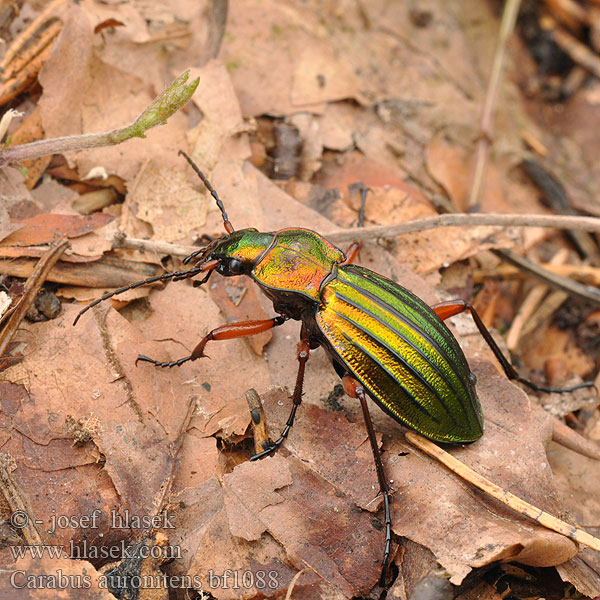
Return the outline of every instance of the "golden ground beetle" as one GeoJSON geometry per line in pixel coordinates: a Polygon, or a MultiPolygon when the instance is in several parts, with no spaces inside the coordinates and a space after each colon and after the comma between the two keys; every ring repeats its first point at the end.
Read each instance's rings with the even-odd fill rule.
{"type": "Polygon", "coordinates": [[[227,324],[212,330],[197,345],[191,355],[172,362],[159,362],[141,354],[138,359],[162,367],[173,367],[204,356],[204,348],[209,341],[247,337],[271,329],[291,319],[302,322],[297,355],[299,366],[290,415],[280,437],[251,459],[256,460],[275,452],[288,435],[301,402],[305,367],[311,349],[323,346],[342,381],[345,392],[360,401],[374,458],[378,480],[384,502],[386,537],[380,584],[384,584],[391,546],[391,523],[388,485],[366,401],[367,395],[396,421],[435,441],[459,443],[476,441],[483,433],[482,413],[475,387],[476,380],[456,339],[443,321],[447,318],[465,311],[470,312],[478,328],[508,376],[541,391],[571,391],[592,382],[561,390],[537,385],[520,377],[501,351],[471,305],[463,301],[447,302],[431,307],[402,286],[368,269],[352,264],[358,253],[358,244],[352,244],[346,254],[318,234],[308,229],[292,228],[264,234],[254,229],[234,230],[218,195],[204,175],[187,155],[181,152],[214,198],[221,213],[227,235],[184,258],[184,265],[196,260],[194,268],[149,278],[107,293],[83,309],[75,319],[100,302],[131,289],[159,281],[188,279],[205,273],[194,285],[203,285],[215,271],[226,277],[249,275],[272,302],[277,316],[271,319],[227,324]]]}

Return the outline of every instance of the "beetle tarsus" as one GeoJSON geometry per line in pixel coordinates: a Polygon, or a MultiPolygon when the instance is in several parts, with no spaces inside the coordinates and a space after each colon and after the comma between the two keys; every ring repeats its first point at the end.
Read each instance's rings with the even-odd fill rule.
{"type": "Polygon", "coordinates": [[[539,391],[549,393],[568,393],[583,388],[594,387],[595,383],[592,381],[583,382],[567,388],[557,388],[539,385],[522,377],[519,376],[514,379],[520,382],[529,387],[535,391],[539,391]]]}
{"type": "Polygon", "coordinates": [[[196,257],[204,252],[205,250],[206,249],[202,248],[196,251],[195,251],[183,259],[183,264],[187,264],[196,257]]]}
{"type": "Polygon", "coordinates": [[[193,360],[192,356],[184,357],[180,359],[174,361],[162,362],[151,358],[144,355],[138,355],[135,364],[137,366],[138,361],[147,362],[159,367],[164,368],[170,368],[176,366],[180,366],[186,362],[193,360]]]}
{"type": "Polygon", "coordinates": [[[384,552],[384,556],[382,562],[382,567],[379,582],[380,587],[387,587],[386,576],[389,564],[389,559],[391,551],[391,516],[389,498],[389,492],[383,493],[384,505],[384,513],[386,533],[386,538],[384,552]]]}

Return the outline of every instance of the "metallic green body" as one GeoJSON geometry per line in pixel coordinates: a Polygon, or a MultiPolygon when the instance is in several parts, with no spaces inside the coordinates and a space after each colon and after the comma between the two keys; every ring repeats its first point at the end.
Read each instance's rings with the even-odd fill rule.
{"type": "Polygon", "coordinates": [[[301,320],[313,343],[324,347],[339,372],[347,372],[359,381],[377,404],[397,421],[436,441],[449,442],[469,442],[478,439],[483,433],[481,409],[475,390],[475,381],[462,351],[450,330],[431,308],[404,287],[366,268],[345,264],[344,253],[315,232],[304,229],[287,229],[272,233],[261,233],[252,229],[236,231],[211,247],[210,257],[237,259],[243,262],[243,273],[250,275],[273,302],[276,311],[289,318],[301,320]]]}

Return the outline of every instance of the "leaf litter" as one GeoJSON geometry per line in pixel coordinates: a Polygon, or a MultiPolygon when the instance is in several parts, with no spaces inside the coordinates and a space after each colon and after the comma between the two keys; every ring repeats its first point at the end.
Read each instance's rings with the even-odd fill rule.
{"type": "MultiPolygon", "coordinates": [[[[336,413],[323,406],[337,379],[322,352],[316,351],[308,364],[304,403],[288,440],[275,458],[232,466],[224,458],[243,445],[250,421],[243,394],[250,385],[262,394],[272,437],[287,419],[287,393],[272,386],[293,385],[298,327],[289,323],[276,330],[266,347],[239,341],[207,345],[208,359],[169,370],[134,364],[139,353],[164,361],[186,356],[207,331],[223,322],[272,313],[251,289],[240,292],[195,288],[182,281],[134,302],[129,322],[106,305],[86,314],[75,330],[70,326],[78,308],[67,305],[58,320],[23,326],[17,337],[26,350],[24,360],[2,372],[2,452],[12,455],[18,467],[11,475],[27,498],[28,510],[42,521],[43,542],[105,547],[130,538],[131,532],[110,527],[110,513],[154,514],[161,490],[172,480],[169,508],[177,528],[165,531],[184,556],[163,568],[170,574],[197,576],[215,598],[277,596],[303,570],[293,589],[293,598],[366,596],[377,582],[383,545],[380,501],[368,440],[355,402],[342,397],[336,413]],[[45,533],[54,514],[87,515],[97,508],[102,514],[99,530],[60,528],[52,538],[45,533]],[[251,572],[254,580],[243,590],[211,585],[210,575],[251,572]],[[87,416],[99,423],[86,444],[76,446],[67,423],[87,416]],[[171,449],[190,401],[195,407],[175,468],[171,449]],[[277,588],[262,587],[255,574],[275,573],[277,588]]],[[[351,224],[354,209],[345,187],[359,179],[373,188],[367,207],[368,222],[389,224],[435,214],[444,197],[461,210],[469,174],[468,158],[482,97],[498,22],[483,2],[470,21],[460,3],[426,3],[419,10],[437,26],[424,28],[410,8],[350,2],[298,5],[285,2],[231,4],[220,56],[191,72],[202,79],[192,104],[143,139],[119,146],[65,154],[82,177],[97,165],[124,182],[125,200],[107,212],[129,236],[191,244],[199,233],[220,234],[222,225],[212,201],[175,154],[189,146],[224,201],[234,226],[270,230],[297,224],[324,233],[351,224]],[[339,190],[328,216],[296,198],[248,163],[254,118],[295,119],[312,151],[305,173],[317,172],[319,184],[339,190]]],[[[39,73],[41,126],[46,137],[109,130],[134,118],[171,78],[195,62],[185,47],[201,51],[208,21],[205,2],[153,10],[135,2],[112,6],[88,2],[67,6],[60,33],[39,73]],[[93,32],[96,25],[110,17],[126,25],[93,32]]],[[[404,561],[430,550],[456,586],[474,569],[501,560],[536,566],[560,565],[559,572],[588,596],[600,593],[596,552],[577,553],[574,543],[522,518],[475,490],[407,445],[398,426],[376,409],[372,411],[393,489],[392,524],[404,561]]],[[[598,515],[592,483],[597,464],[554,444],[546,457],[553,419],[491,366],[480,350],[469,350],[486,419],[486,434],[478,443],[450,451],[500,485],[554,514],[568,508],[577,522],[594,527],[598,515]]],[[[438,295],[414,270],[436,284],[440,268],[496,247],[529,248],[548,236],[539,232],[514,233],[484,226],[415,234],[394,241],[388,250],[366,243],[359,262],[402,283],[433,304],[438,295]]],[[[489,171],[483,211],[544,212],[536,189],[514,170],[524,156],[519,133],[524,128],[543,140],[551,135],[528,117],[510,82],[505,85],[497,157],[489,171]]],[[[30,202],[47,230],[34,239],[3,217],[2,257],[22,247],[25,257],[38,255],[37,247],[53,240],[53,224],[75,218],[38,187],[34,197],[15,170],[6,170],[1,196],[10,213],[30,202]]],[[[63,260],[90,260],[105,252],[113,230],[93,227],[63,260]]],[[[161,257],[116,249],[119,258],[158,264],[161,257]]],[[[559,159],[573,166],[573,147],[562,139],[559,159]]],[[[25,569],[54,570],[58,563],[42,563],[25,569]]],[[[94,574],[103,561],[92,558],[89,570],[94,574]]],[[[576,185],[587,175],[580,164],[576,185]]],[[[83,273],[71,283],[86,284],[83,273]]],[[[91,220],[109,219],[99,212],[91,220]]]]}

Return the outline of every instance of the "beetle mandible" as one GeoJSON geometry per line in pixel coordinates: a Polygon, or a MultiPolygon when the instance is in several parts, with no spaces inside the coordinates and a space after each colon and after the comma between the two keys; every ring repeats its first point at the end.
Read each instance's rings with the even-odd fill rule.
{"type": "Polygon", "coordinates": [[[215,271],[226,277],[246,275],[251,277],[271,301],[278,316],[270,319],[227,324],[213,329],[197,344],[191,355],[171,362],[162,362],[140,355],[137,359],[162,367],[173,367],[202,357],[208,341],[247,337],[272,329],[291,319],[302,322],[297,357],[299,364],[289,417],[278,439],[250,458],[255,461],[275,452],[288,436],[301,402],[305,369],[311,350],[321,347],[326,351],[348,395],[360,401],[375,463],[378,480],[384,503],[385,545],[380,583],[384,584],[391,546],[390,493],[367,404],[368,396],[396,421],[435,441],[450,443],[474,442],[483,435],[483,418],[475,387],[476,380],[456,339],[444,322],[446,318],[468,311],[508,377],[522,382],[536,390],[564,392],[593,384],[588,382],[564,390],[540,386],[521,377],[503,354],[473,307],[462,300],[446,302],[431,307],[411,292],[393,281],[366,268],[354,265],[359,247],[355,242],[345,253],[316,232],[300,228],[291,228],[265,234],[253,228],[235,230],[229,220],[222,202],[208,180],[186,153],[180,151],[198,175],[217,203],[227,235],[184,258],[185,265],[196,259],[195,267],[150,278],[123,287],[104,295],[81,310],[75,320],[98,303],[128,290],[159,281],[188,279],[204,273],[203,279],[194,281],[195,287],[206,283],[215,271]]]}

